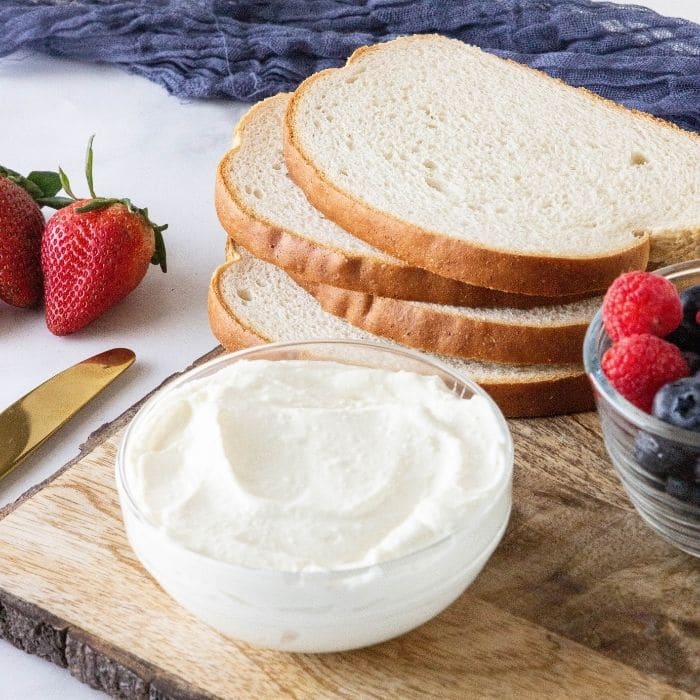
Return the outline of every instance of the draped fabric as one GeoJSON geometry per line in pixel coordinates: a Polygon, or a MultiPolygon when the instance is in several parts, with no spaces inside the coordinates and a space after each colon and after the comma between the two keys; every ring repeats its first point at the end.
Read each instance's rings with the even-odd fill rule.
{"type": "Polygon", "coordinates": [[[282,90],[291,90],[306,76],[319,69],[341,65],[354,48],[410,33],[440,32],[543,70],[574,85],[585,86],[606,97],[700,131],[700,26],[688,21],[664,17],[642,7],[572,0],[202,0],[1,0],[0,5],[0,56],[26,49],[62,57],[116,65],[156,82],[175,95],[188,98],[225,98],[254,101],[282,90]]]}

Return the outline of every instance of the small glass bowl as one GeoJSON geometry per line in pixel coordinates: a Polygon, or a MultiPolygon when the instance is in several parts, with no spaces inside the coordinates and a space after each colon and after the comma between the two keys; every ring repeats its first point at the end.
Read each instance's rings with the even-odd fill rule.
{"type": "Polygon", "coordinates": [[[117,457],[116,480],[127,535],[136,556],[167,593],[198,618],[228,636],[262,647],[287,651],[315,653],[341,651],[367,646],[400,635],[424,623],[450,605],[475,579],[502,538],[509,519],[512,499],[513,443],[506,423],[496,404],[473,382],[413,351],[388,348],[368,343],[340,341],[314,341],[265,345],[216,358],[180,376],[147,401],[128,426],[117,457]],[[439,376],[451,390],[464,399],[476,394],[487,398],[487,409],[494,414],[503,446],[504,472],[493,498],[478,522],[469,524],[426,547],[403,557],[360,568],[313,572],[295,572],[248,568],[219,561],[187,549],[163,534],[136,505],[128,482],[126,464],[134,429],[170,390],[244,359],[331,361],[395,371],[400,370],[439,376]]]}
{"type": "MultiPolygon", "coordinates": [[[[600,309],[588,329],[584,343],[584,366],[592,384],[606,447],[616,471],[633,505],[644,520],[665,539],[684,552],[700,558],[700,507],[676,495],[683,486],[677,479],[677,465],[681,462],[687,465],[700,456],[700,433],[675,427],[644,412],[622,397],[608,381],[601,368],[600,361],[611,342],[603,327],[600,309]],[[642,456],[651,452],[659,457],[651,459],[642,456]],[[665,466],[659,468],[659,461],[665,466]]],[[[700,283],[700,259],[666,267],[655,272],[670,280],[680,291],[700,283]]]]}

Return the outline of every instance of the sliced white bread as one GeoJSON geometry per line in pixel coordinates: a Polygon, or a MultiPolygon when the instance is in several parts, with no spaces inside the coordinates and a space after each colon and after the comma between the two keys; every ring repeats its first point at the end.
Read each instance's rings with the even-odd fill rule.
{"type": "Polygon", "coordinates": [[[408,264],[375,248],[348,233],[325,217],[309,203],[304,194],[289,177],[283,155],[283,135],[284,115],[292,95],[279,94],[253,106],[236,127],[233,146],[220,163],[216,180],[215,203],[220,221],[231,237],[256,256],[308,280],[389,297],[480,307],[506,306],[521,308],[561,303],[567,299],[512,294],[457,282],[408,264]]]}
{"type": "Polygon", "coordinates": [[[583,342],[587,328],[602,301],[600,297],[565,305],[524,310],[508,308],[473,308],[387,298],[306,281],[295,276],[295,281],[311,293],[325,310],[373,334],[389,338],[404,345],[440,354],[514,364],[577,363],[581,361],[583,342]]]}
{"type": "Polygon", "coordinates": [[[697,257],[700,253],[700,137],[645,114],[632,111],[519,64],[504,60],[458,41],[424,34],[356,50],[344,68],[323,71],[305,80],[295,92],[285,117],[285,157],[290,174],[317,209],[350,233],[410,263],[468,283],[519,293],[558,295],[605,288],[621,271],[645,268],[650,254],[653,264],[697,257]]]}
{"type": "MultiPolygon", "coordinates": [[[[392,345],[391,341],[378,338],[324,311],[314,299],[279,268],[240,251],[240,259],[231,259],[215,271],[210,284],[208,304],[210,325],[214,334],[226,349],[234,350],[266,342],[323,339],[343,339],[362,340],[392,345]]],[[[541,416],[589,410],[594,406],[590,387],[580,365],[510,366],[491,363],[440,357],[447,364],[472,378],[488,391],[507,416],[541,416]]]]}

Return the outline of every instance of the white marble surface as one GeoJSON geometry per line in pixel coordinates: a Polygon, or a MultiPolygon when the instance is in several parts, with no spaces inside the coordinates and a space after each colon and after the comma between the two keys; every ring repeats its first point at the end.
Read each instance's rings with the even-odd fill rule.
{"type": "MultiPolygon", "coordinates": [[[[0,506],[14,499],[30,486],[47,477],[76,454],[79,444],[94,430],[122,412],[167,377],[217,345],[209,329],[206,314],[206,293],[211,272],[223,259],[225,236],[217,221],[212,204],[215,165],[230,141],[233,125],[246,106],[222,102],[183,103],[150,82],[116,70],[24,55],[0,60],[0,93],[3,105],[0,116],[0,162],[20,171],[54,168],[59,162],[70,175],[75,192],[85,192],[82,164],[87,137],[95,132],[95,182],[98,193],[128,195],[140,206],[147,206],[154,221],[170,223],[165,235],[170,270],[165,275],[152,265],[143,282],[128,299],[83,331],[69,337],[57,338],[46,329],[41,311],[30,312],[0,305],[0,407],[4,407],[45,379],[81,359],[114,346],[132,347],[138,362],[41,449],[0,484],[0,506]]],[[[98,695],[55,666],[13,649],[9,644],[0,641],[0,700],[19,698],[88,698],[98,695]]]]}
{"type": "MultiPolygon", "coordinates": [[[[217,102],[184,103],[168,96],[162,89],[142,79],[112,69],[25,55],[0,59],[0,162],[17,170],[48,169],[60,162],[72,177],[73,188],[83,193],[82,162],[87,136],[95,132],[95,168],[97,193],[128,195],[140,206],[147,205],[154,220],[171,224],[166,234],[170,270],[165,276],[152,266],[142,284],[127,300],[83,332],[67,338],[56,338],[46,330],[41,312],[25,312],[0,304],[0,407],[5,406],[53,374],[87,356],[114,346],[130,346],[137,354],[137,363],[44,447],[0,484],[0,506],[8,503],[32,485],[44,479],[77,453],[79,444],[94,430],[119,414],[164,379],[216,345],[207,325],[205,301],[209,276],[223,256],[224,237],[212,209],[213,168],[229,141],[233,125],[246,105],[217,102]]],[[[64,670],[19,651],[0,640],[0,700],[20,698],[85,700],[104,696],[78,683],[64,670]]],[[[667,15],[682,16],[700,22],[699,0],[647,0],[646,5],[667,15]]]]}

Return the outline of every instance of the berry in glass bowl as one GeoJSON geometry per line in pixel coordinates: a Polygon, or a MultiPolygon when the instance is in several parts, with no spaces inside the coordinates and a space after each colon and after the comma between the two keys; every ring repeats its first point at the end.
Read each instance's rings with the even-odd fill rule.
{"type": "Polygon", "coordinates": [[[584,344],[584,363],[593,388],[607,451],[629,497],[641,517],[662,536],[683,551],[700,557],[700,259],[664,268],[654,273],[634,272],[621,275],[607,291],[602,307],[589,327],[584,344]]]}

